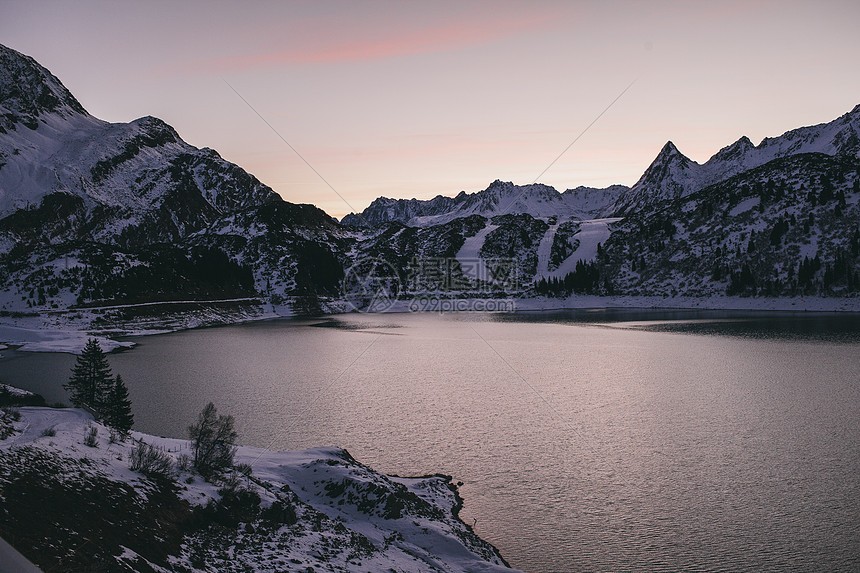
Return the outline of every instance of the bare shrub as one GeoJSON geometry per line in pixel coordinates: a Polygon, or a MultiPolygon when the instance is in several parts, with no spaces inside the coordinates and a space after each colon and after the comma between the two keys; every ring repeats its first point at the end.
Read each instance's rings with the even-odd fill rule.
{"type": "Polygon", "coordinates": [[[15,433],[12,423],[20,420],[20,414],[17,410],[5,407],[0,410],[0,440],[5,439],[15,433]]]}
{"type": "Polygon", "coordinates": [[[88,431],[84,439],[84,445],[95,448],[98,447],[98,430],[96,426],[90,426],[88,431]]]}
{"type": "Polygon", "coordinates": [[[192,441],[193,456],[193,465],[202,476],[208,477],[232,467],[234,455],[236,451],[235,442],[237,435],[234,429],[234,420],[232,416],[218,415],[216,407],[210,402],[199,415],[197,423],[189,427],[189,436],[192,441]]]}
{"type": "Polygon", "coordinates": [[[13,407],[4,406],[2,409],[2,414],[0,414],[4,419],[11,422],[15,422],[20,421],[21,416],[19,411],[13,407]]]}
{"type": "Polygon", "coordinates": [[[178,457],[177,464],[178,469],[185,472],[193,470],[193,465],[191,457],[186,454],[182,454],[178,457]]]}
{"type": "Polygon", "coordinates": [[[165,452],[141,440],[136,443],[129,456],[129,466],[132,471],[136,471],[152,477],[172,477],[173,473],[173,463],[171,457],[165,452]]]}
{"type": "Polygon", "coordinates": [[[233,491],[237,489],[241,483],[242,476],[235,470],[225,474],[221,479],[220,483],[225,489],[233,491]]]}

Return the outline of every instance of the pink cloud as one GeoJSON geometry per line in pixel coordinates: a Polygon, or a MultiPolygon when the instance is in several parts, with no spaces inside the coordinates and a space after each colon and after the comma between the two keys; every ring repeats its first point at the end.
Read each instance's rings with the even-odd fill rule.
{"type": "Polygon", "coordinates": [[[198,64],[202,67],[225,71],[289,64],[310,64],[366,61],[408,55],[448,51],[495,41],[534,29],[551,20],[553,15],[545,14],[536,16],[510,18],[506,20],[460,21],[418,29],[397,30],[387,29],[373,37],[364,37],[335,44],[301,47],[291,47],[279,50],[204,61],[198,64]]]}

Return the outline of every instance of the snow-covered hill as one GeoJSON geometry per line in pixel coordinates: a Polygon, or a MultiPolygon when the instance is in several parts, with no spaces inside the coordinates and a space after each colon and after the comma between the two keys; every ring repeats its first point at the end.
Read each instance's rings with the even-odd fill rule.
{"type": "Polygon", "coordinates": [[[292,452],[275,452],[240,446],[235,461],[250,466],[251,474],[228,474],[209,482],[184,467],[179,458],[190,453],[189,441],[132,433],[131,440],[112,441],[111,431],[82,410],[22,407],[17,422],[6,416],[0,422],[15,431],[0,442],[0,535],[44,570],[203,571],[307,571],[494,572],[511,571],[494,547],[479,538],[457,516],[462,503],[449,476],[406,478],[385,476],[354,460],[344,449],[321,448],[292,452]],[[170,473],[146,475],[129,468],[133,450],[141,443],[152,445],[170,461],[170,473]],[[87,434],[97,433],[92,445],[86,445],[87,434]]]}

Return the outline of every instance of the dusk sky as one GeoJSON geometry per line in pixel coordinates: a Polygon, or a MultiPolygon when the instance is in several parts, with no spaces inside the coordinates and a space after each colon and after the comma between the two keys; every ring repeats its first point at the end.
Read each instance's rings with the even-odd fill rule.
{"type": "Polygon", "coordinates": [[[191,145],[212,147],[293,202],[313,203],[335,216],[365,208],[375,197],[422,198],[482,190],[494,179],[530,184],[626,87],[634,85],[538,180],[562,190],[580,185],[634,184],[668,139],[699,163],[745,134],[755,142],[796,127],[830,121],[859,104],[860,4],[855,0],[811,2],[761,1],[709,2],[504,2],[314,1],[233,3],[229,2],[58,2],[4,0],[0,10],[0,43],[32,56],[59,77],[92,115],[123,123],[148,114],[163,118],[191,145]],[[228,81],[347,201],[341,199],[229,88],[228,81]]]}

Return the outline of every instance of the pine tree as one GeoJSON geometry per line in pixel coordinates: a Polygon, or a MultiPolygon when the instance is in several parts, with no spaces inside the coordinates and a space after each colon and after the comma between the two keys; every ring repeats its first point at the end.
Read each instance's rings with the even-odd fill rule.
{"type": "Polygon", "coordinates": [[[124,383],[120,374],[118,374],[115,379],[113,387],[110,393],[105,410],[105,417],[107,424],[113,427],[123,433],[127,433],[132,428],[134,419],[131,409],[131,402],[128,396],[127,388],[124,383]]]}
{"type": "Polygon", "coordinates": [[[89,339],[81,354],[77,359],[68,383],[63,386],[70,394],[70,401],[76,407],[87,406],[98,411],[102,411],[105,400],[108,396],[113,386],[110,367],[105,354],[96,339],[89,339]]]}

